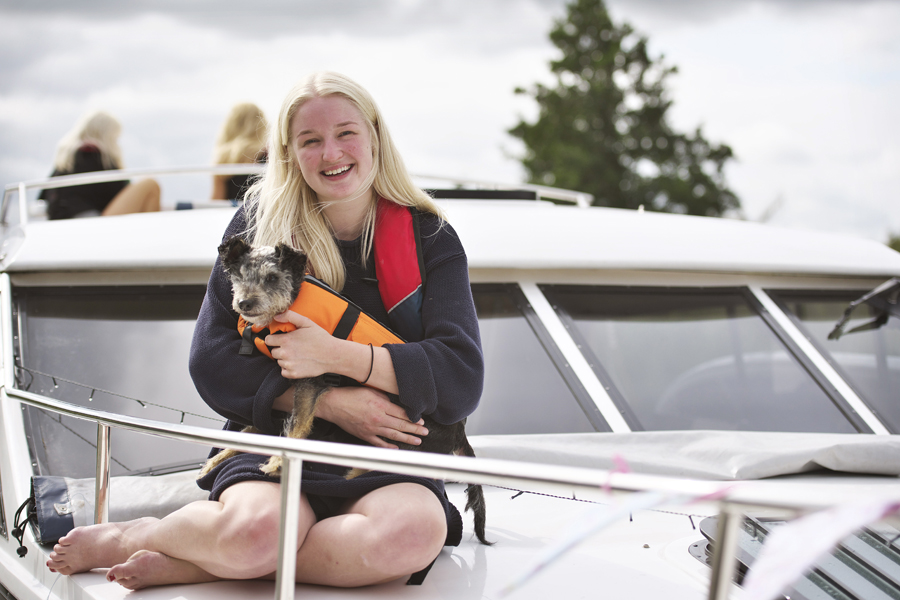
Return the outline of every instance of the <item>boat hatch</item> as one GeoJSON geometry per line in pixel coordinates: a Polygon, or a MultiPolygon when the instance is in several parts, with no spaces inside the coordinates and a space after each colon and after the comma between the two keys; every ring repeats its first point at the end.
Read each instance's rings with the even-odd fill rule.
{"type": "MultiPolygon", "coordinates": [[[[862,529],[844,539],[833,553],[818,561],[812,571],[793,585],[785,596],[791,600],[810,600],[829,599],[852,600],[886,600],[900,598],[900,570],[900,545],[896,542],[900,536],[900,531],[888,524],[882,522],[862,529]]],[[[740,584],[758,556],[767,536],[776,528],[787,523],[782,520],[771,520],[748,517],[743,520],[738,536],[736,557],[738,565],[735,581],[740,584]]],[[[699,529],[706,539],[692,545],[690,549],[691,554],[708,565],[715,547],[718,517],[710,517],[700,521],[699,529]]]]}

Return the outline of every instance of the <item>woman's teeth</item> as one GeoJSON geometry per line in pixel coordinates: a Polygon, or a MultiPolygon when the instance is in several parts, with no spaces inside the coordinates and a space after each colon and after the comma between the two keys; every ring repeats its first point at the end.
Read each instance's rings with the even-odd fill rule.
{"type": "Polygon", "coordinates": [[[327,170],[322,172],[327,176],[332,176],[339,175],[349,170],[352,167],[348,165],[344,166],[331,170],[327,170]]]}

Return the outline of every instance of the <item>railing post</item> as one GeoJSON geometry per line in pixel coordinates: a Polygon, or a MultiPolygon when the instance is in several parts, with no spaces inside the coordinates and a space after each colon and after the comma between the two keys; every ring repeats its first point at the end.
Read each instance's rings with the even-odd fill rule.
{"type": "Polygon", "coordinates": [[[736,565],[736,554],[739,529],[742,517],[739,511],[727,504],[723,504],[718,515],[717,529],[712,559],[712,570],[708,596],[708,600],[728,600],[736,565]]]}
{"type": "Polygon", "coordinates": [[[19,223],[21,227],[28,223],[28,214],[27,191],[24,181],[19,186],[18,195],[20,216],[19,214],[19,223]]]}
{"type": "Polygon", "coordinates": [[[95,490],[95,513],[94,522],[98,524],[107,523],[109,518],[109,496],[110,448],[110,427],[98,422],[97,437],[97,448],[95,490]]]}
{"type": "Polygon", "coordinates": [[[294,599],[297,554],[298,548],[299,507],[301,493],[302,469],[303,463],[302,459],[284,456],[282,461],[281,472],[281,502],[279,558],[279,564],[276,577],[276,600],[290,600],[294,599]]]}

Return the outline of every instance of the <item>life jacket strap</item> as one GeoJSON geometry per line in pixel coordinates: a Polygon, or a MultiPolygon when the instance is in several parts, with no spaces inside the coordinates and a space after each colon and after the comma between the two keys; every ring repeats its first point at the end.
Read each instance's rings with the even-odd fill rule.
{"type": "Polygon", "coordinates": [[[349,302],[332,334],[335,337],[346,340],[348,338],[356,324],[360,316],[361,312],[360,308],[349,302]]]}
{"type": "Polygon", "coordinates": [[[246,325],[243,330],[242,335],[242,341],[239,353],[241,355],[252,355],[255,347],[254,338],[254,333],[251,325],[246,325]]]}

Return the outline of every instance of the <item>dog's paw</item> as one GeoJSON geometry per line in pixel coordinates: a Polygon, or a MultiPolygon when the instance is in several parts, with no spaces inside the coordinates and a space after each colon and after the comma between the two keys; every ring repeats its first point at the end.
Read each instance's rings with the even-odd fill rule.
{"type": "Polygon", "coordinates": [[[230,449],[226,449],[211,457],[204,465],[199,472],[197,478],[199,479],[203,477],[222,462],[227,459],[238,454],[238,451],[230,449]]]}
{"type": "Polygon", "coordinates": [[[344,477],[346,480],[350,480],[363,474],[369,472],[368,470],[359,468],[353,468],[348,470],[344,477]]]}
{"type": "Polygon", "coordinates": [[[260,466],[260,470],[264,473],[271,476],[276,476],[280,474],[282,463],[282,456],[272,456],[266,463],[260,466]]]}

